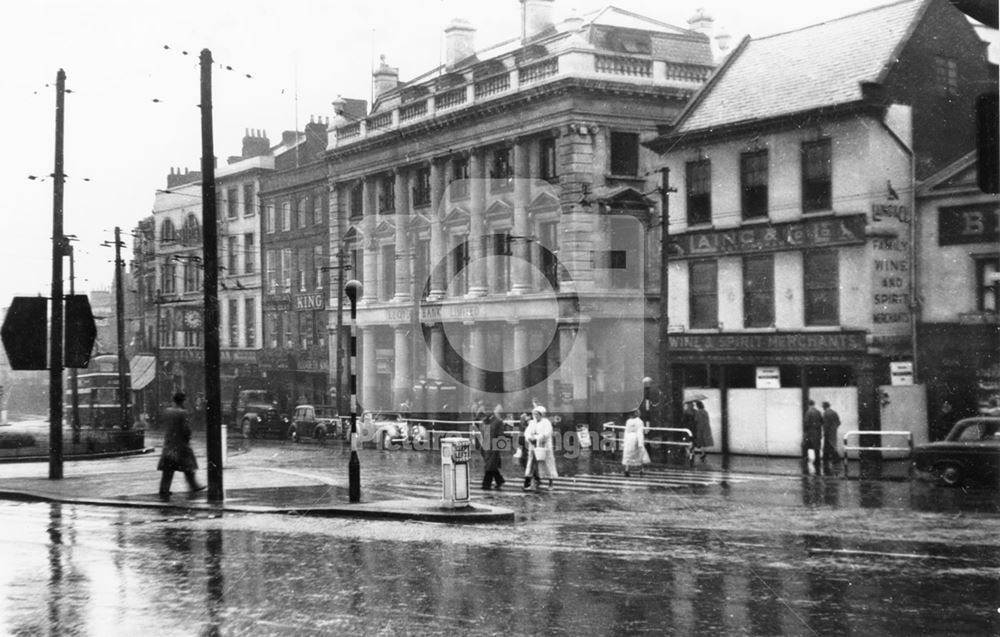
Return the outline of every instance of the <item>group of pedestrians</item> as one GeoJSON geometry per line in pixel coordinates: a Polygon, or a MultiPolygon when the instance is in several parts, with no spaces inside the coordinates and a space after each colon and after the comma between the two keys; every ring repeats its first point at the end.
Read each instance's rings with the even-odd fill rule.
{"type": "Polygon", "coordinates": [[[837,434],[840,423],[839,414],[833,409],[828,401],[822,401],[822,413],[816,406],[814,400],[808,400],[808,406],[803,421],[803,432],[802,453],[803,461],[808,462],[810,450],[813,456],[812,460],[817,466],[822,461],[832,462],[841,459],[836,447],[837,434]]]}
{"type": "MultiPolygon", "coordinates": [[[[550,490],[554,485],[554,478],[558,477],[554,452],[554,428],[546,416],[547,412],[544,406],[535,404],[529,417],[527,413],[522,413],[519,424],[518,447],[514,455],[523,470],[524,479],[523,490],[538,489],[546,479],[550,490]]],[[[497,442],[506,437],[504,421],[502,417],[502,406],[497,404],[492,413],[482,420],[480,435],[476,437],[484,462],[483,489],[501,488],[506,481],[501,474],[501,450],[506,448],[506,444],[497,442]]]]}

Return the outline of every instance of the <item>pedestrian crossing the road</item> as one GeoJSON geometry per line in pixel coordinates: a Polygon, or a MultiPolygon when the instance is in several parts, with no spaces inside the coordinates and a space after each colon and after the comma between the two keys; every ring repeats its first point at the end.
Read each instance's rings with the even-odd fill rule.
{"type": "MultiPolygon", "coordinates": [[[[602,493],[644,490],[651,491],[728,485],[758,481],[773,481],[781,478],[780,476],[693,469],[657,469],[644,471],[642,475],[634,471],[629,478],[622,473],[596,474],[592,473],[563,476],[555,479],[552,491],[556,493],[602,493]]],[[[386,484],[387,490],[402,496],[424,498],[440,496],[441,488],[437,483],[386,484]]],[[[473,495],[480,493],[490,493],[496,496],[530,496],[534,492],[521,490],[522,479],[519,473],[507,477],[507,482],[501,490],[483,491],[479,489],[474,475],[470,481],[473,495]]],[[[543,481],[542,491],[547,491],[547,481],[543,481]]]]}

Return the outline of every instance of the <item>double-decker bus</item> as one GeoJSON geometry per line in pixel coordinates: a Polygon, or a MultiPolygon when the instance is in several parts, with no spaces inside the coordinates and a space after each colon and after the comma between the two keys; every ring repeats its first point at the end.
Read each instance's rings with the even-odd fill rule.
{"type": "MultiPolygon", "coordinates": [[[[124,422],[122,422],[121,405],[119,394],[118,361],[116,355],[105,354],[93,357],[88,367],[77,374],[79,414],[80,427],[106,428],[127,426],[132,424],[131,386],[129,373],[124,374],[128,402],[124,422]]],[[[71,383],[66,383],[64,412],[67,425],[73,425],[72,400],[72,390],[71,383]]]]}

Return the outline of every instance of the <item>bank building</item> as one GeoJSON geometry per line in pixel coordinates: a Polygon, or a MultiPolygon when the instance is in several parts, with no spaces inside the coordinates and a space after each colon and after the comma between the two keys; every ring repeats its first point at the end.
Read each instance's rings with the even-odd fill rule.
{"type": "Polygon", "coordinates": [[[673,121],[710,74],[725,40],[710,37],[712,19],[699,12],[684,29],[612,7],[556,21],[552,0],[521,0],[522,32],[517,38],[484,49],[476,45],[474,24],[455,19],[445,29],[446,55],[442,65],[403,83],[387,59],[374,71],[374,106],[364,119],[337,114],[328,133],[332,262],[364,285],[357,313],[359,399],[365,410],[397,410],[404,402],[418,412],[467,413],[469,402],[482,399],[488,411],[499,401],[509,413],[529,410],[534,399],[554,413],[579,419],[634,408],[641,396],[643,376],[655,369],[660,236],[657,155],[641,143],[654,139],[661,124],[673,121]]]}

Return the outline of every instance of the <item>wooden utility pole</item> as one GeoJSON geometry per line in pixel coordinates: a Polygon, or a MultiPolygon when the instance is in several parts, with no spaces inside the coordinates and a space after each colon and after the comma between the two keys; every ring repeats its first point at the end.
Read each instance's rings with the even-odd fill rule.
{"type": "MultiPolygon", "coordinates": [[[[76,367],[70,369],[72,424],[72,440],[73,444],[79,444],[81,441],[81,426],[79,416],[79,404],[78,371],[76,367]]],[[[65,249],[70,259],[70,296],[75,296],[75,260],[73,247],[67,238],[65,249]]]]}
{"type": "Polygon", "coordinates": [[[63,479],[63,442],[62,438],[63,402],[63,300],[62,261],[64,254],[63,213],[64,165],[63,145],[64,139],[64,112],[65,74],[63,69],[58,70],[56,82],[55,154],[53,180],[52,278],[51,288],[50,358],[49,363],[50,378],[49,453],[49,479],[63,479]]]}
{"type": "Polygon", "coordinates": [[[661,180],[659,191],[661,198],[661,266],[658,334],[659,338],[658,371],[661,396],[661,426],[673,427],[676,420],[676,407],[671,370],[669,335],[669,195],[676,190],[669,186],[669,167],[660,168],[661,180]]]}
{"type": "Polygon", "coordinates": [[[212,114],[212,56],[209,49],[203,49],[200,56],[201,82],[202,187],[204,290],[204,357],[206,412],[206,435],[208,470],[208,500],[221,503],[224,498],[221,435],[221,401],[218,275],[218,241],[216,199],[214,141],[212,114]]]}
{"type": "Polygon", "coordinates": [[[131,422],[128,411],[129,397],[129,388],[126,382],[125,332],[124,327],[123,261],[121,257],[121,249],[122,245],[120,227],[115,226],[115,274],[116,296],[116,322],[117,344],[117,366],[120,412],[119,422],[122,429],[130,428],[131,422]]]}

